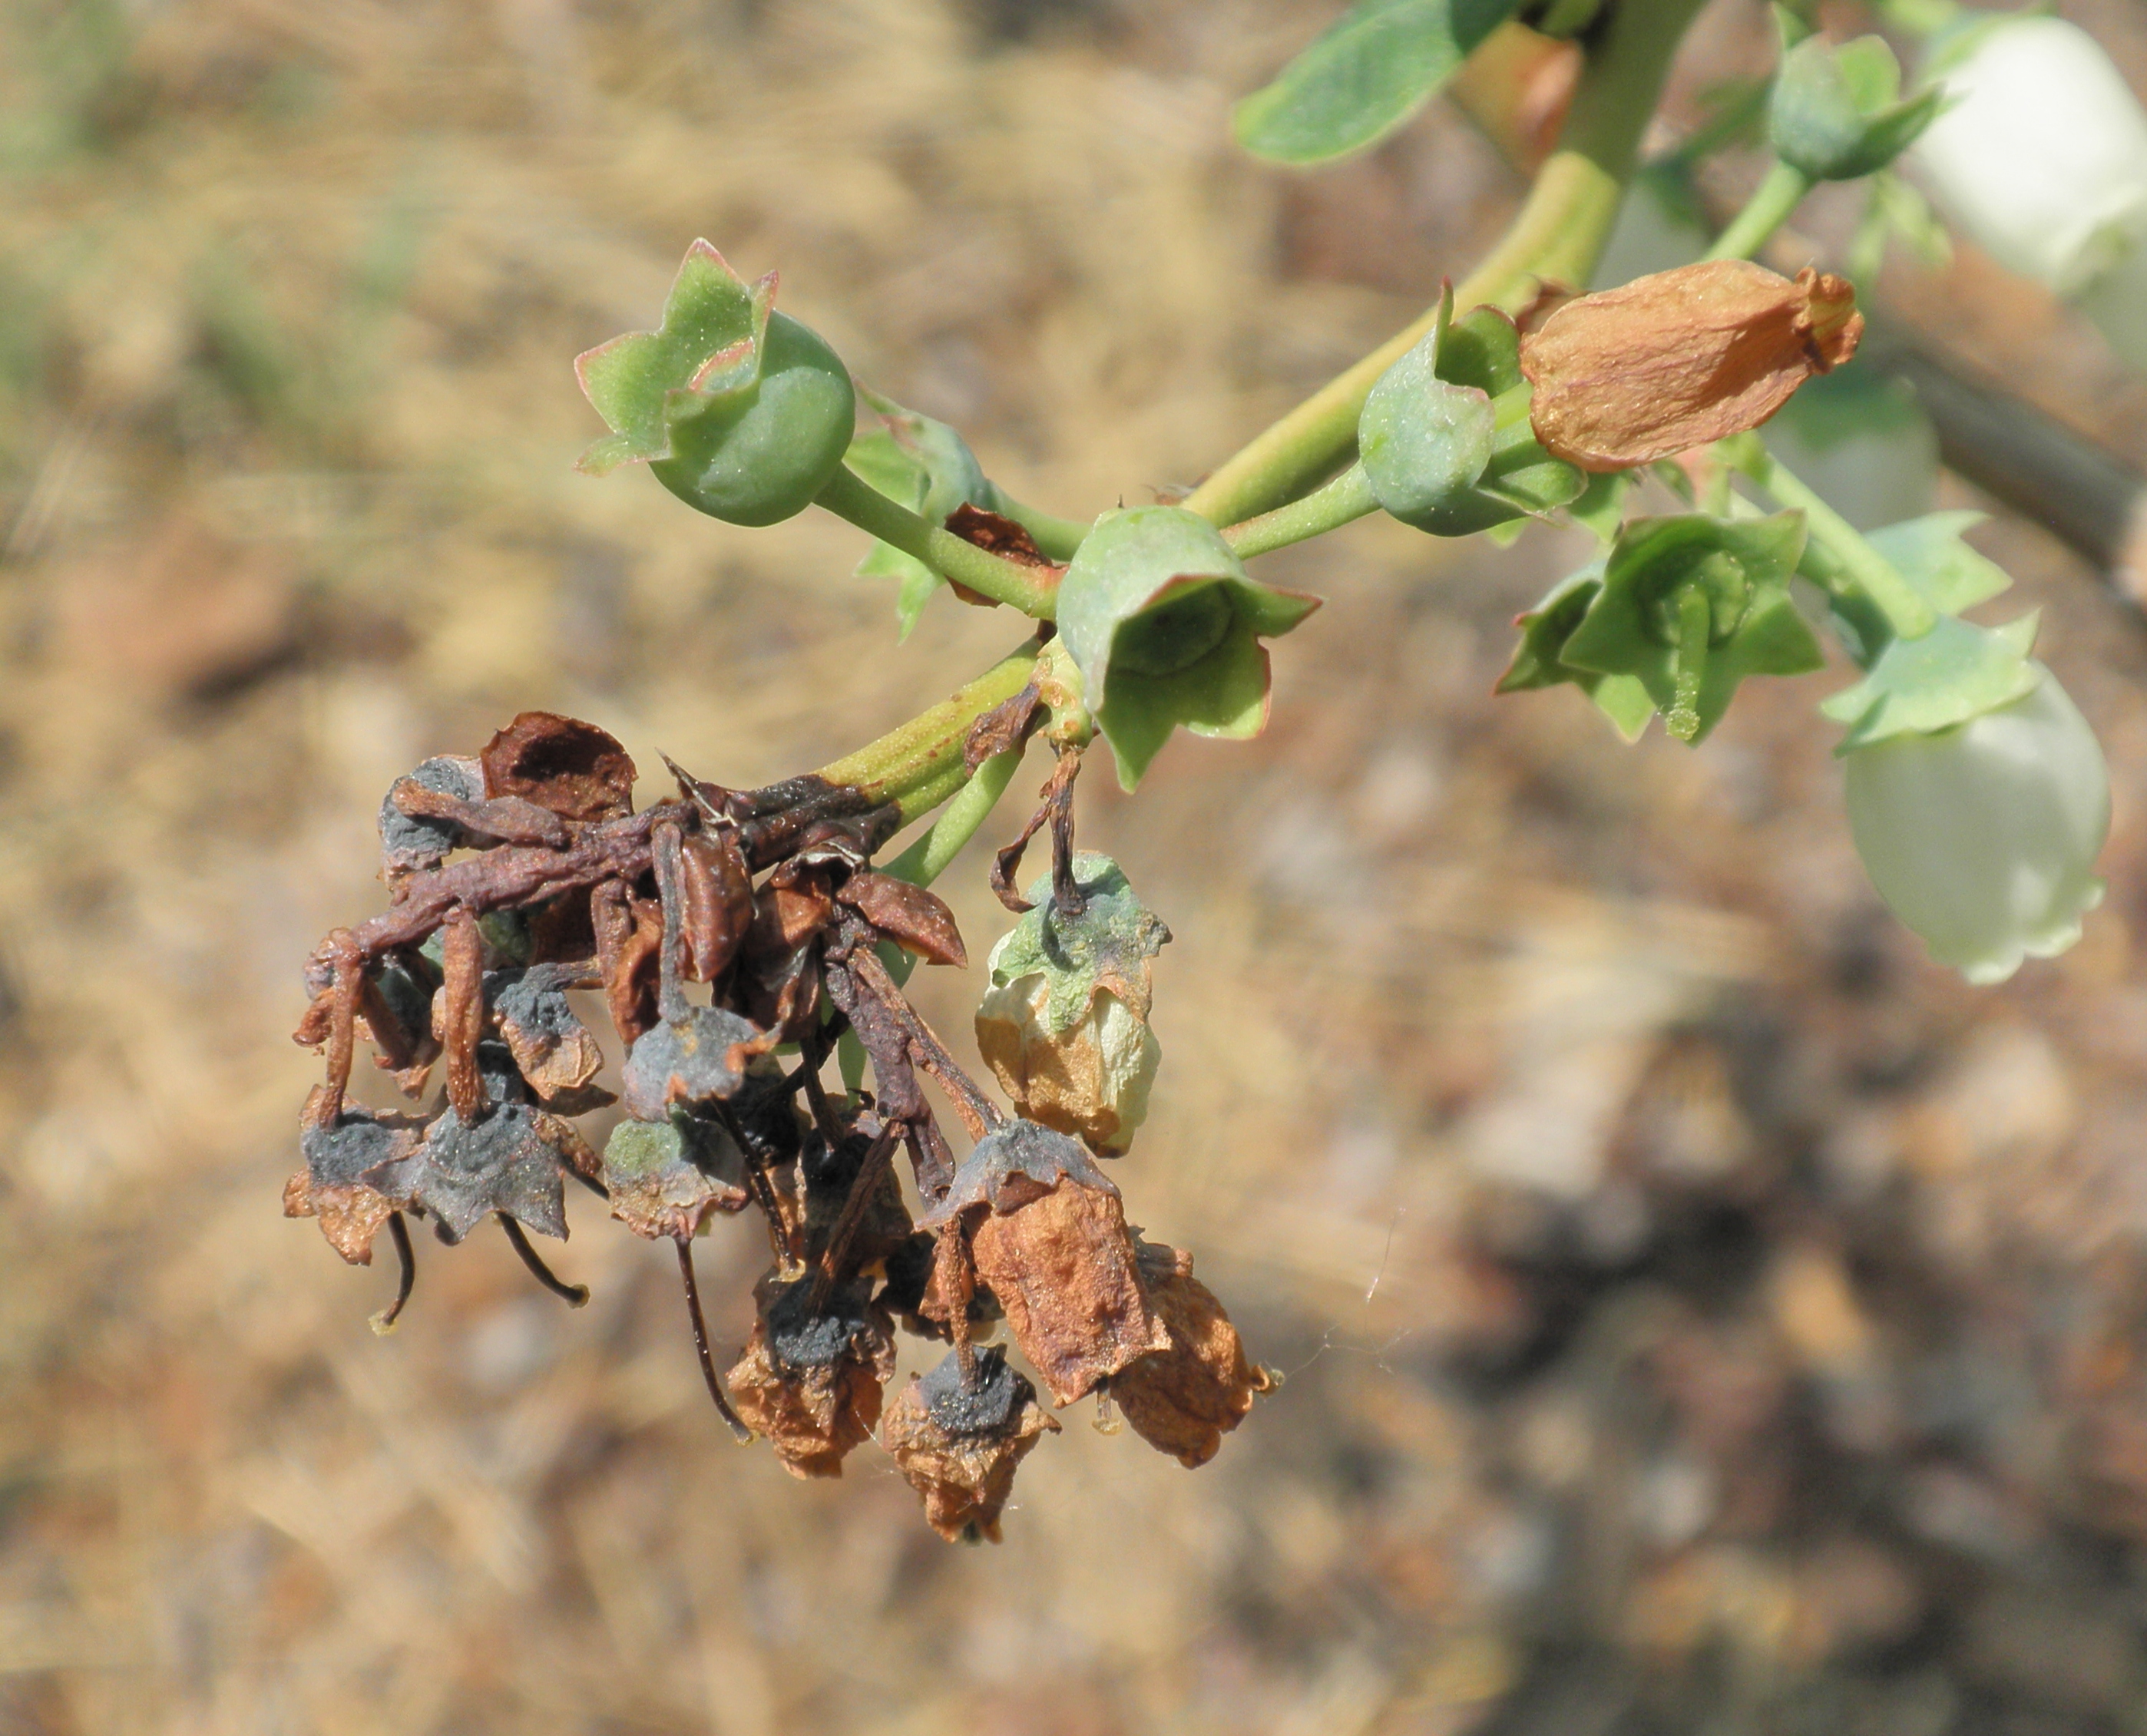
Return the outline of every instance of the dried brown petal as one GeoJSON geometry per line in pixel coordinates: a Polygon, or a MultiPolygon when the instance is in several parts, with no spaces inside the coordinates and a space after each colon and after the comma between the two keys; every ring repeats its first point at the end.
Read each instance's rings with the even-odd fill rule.
{"type": "Polygon", "coordinates": [[[884,874],[867,871],[852,875],[835,895],[838,902],[857,911],[877,931],[931,963],[967,968],[967,953],[953,913],[943,900],[925,888],[884,874]]]}
{"type": "Polygon", "coordinates": [[[1111,1380],[1109,1393],[1134,1430],[1156,1448],[1175,1455],[1187,1468],[1197,1468],[1215,1456],[1224,1434],[1234,1429],[1249,1411],[1254,1395],[1268,1389],[1270,1378],[1246,1361],[1239,1336],[1214,1294],[1194,1277],[1191,1256],[1167,1247],[1141,1243],[1138,1265],[1151,1307],[1169,1331],[1171,1348],[1139,1358],[1111,1380]]]}
{"type": "Polygon", "coordinates": [[[623,1040],[630,1045],[656,1023],[662,944],[662,915],[657,905],[633,898],[624,885],[616,880],[602,883],[591,892],[590,908],[598,963],[603,979],[608,1013],[623,1040]]]}
{"type": "Polygon", "coordinates": [[[894,1369],[892,1326],[888,1316],[869,1303],[869,1284],[838,1286],[814,1308],[810,1278],[784,1282],[770,1272],[755,1288],[761,1313],[748,1344],[724,1380],[739,1418],[768,1439],[788,1470],[800,1478],[839,1476],[843,1456],[869,1437],[880,1416],[883,1385],[894,1369]]]}
{"type": "Polygon", "coordinates": [[[733,831],[727,828],[688,835],[682,843],[680,863],[683,898],[683,973],[689,980],[713,983],[721,978],[738,954],[754,914],[753,890],[748,869],[733,831]]]}
{"type": "Polygon", "coordinates": [[[403,1199],[368,1183],[368,1173],[379,1166],[404,1158],[417,1149],[424,1135],[423,1124],[397,1116],[380,1116],[348,1106],[327,1126],[318,1124],[327,1088],[316,1086],[309,1095],[302,1123],[301,1148],[308,1165],[286,1184],[283,1203],[286,1217],[318,1217],[325,1238],[347,1263],[370,1264],[372,1241],[403,1199]]]}
{"type": "Polygon", "coordinates": [[[966,1382],[958,1357],[952,1355],[921,1378],[914,1378],[888,1408],[882,1433],[883,1444],[923,1500],[927,1520],[942,1537],[952,1542],[968,1537],[1000,1541],[999,1516],[1010,1494],[1015,1468],[1045,1431],[1057,1432],[1060,1426],[1037,1402],[1033,1388],[994,1349],[978,1352],[966,1382]]]}
{"type": "Polygon", "coordinates": [[[567,819],[594,822],[631,813],[635,768],[621,744],[607,733],[587,723],[542,712],[524,712],[493,738],[481,754],[486,797],[518,796],[567,819]]]}
{"type": "Polygon", "coordinates": [[[945,520],[945,528],[957,537],[1003,558],[1030,567],[1048,567],[1053,564],[1038,547],[1028,528],[1017,521],[964,502],[945,520]]]}
{"type": "Polygon", "coordinates": [[[1864,327],[1847,280],[1807,268],[1793,281],[1746,261],[1721,260],[1682,267],[1569,303],[1522,341],[1519,365],[1534,388],[1530,416],[1539,441],[1552,453],[1592,473],[1627,468],[1758,427],[1774,413],[1805,380],[1850,359],[1864,327]]]}
{"type": "MultiPolygon", "coordinates": [[[[582,1113],[601,1103],[589,1101],[589,1088],[604,1059],[594,1038],[572,1010],[565,989],[592,986],[597,979],[576,965],[542,964],[491,973],[486,979],[487,998],[517,1068],[538,1097],[548,1104],[558,1103],[569,1113],[582,1113]]],[[[609,1093],[595,1093],[604,1103],[611,1100],[609,1093]]]]}
{"type": "Polygon", "coordinates": [[[1017,1121],[994,1131],[972,1152],[943,1203],[923,1221],[945,1221],[948,1204],[968,1218],[977,1277],[997,1298],[1016,1341],[1060,1406],[1081,1398],[1143,1354],[1170,1348],[1169,1332],[1149,1310],[1137,1276],[1134,1248],[1117,1192],[1075,1140],[1033,1123],[1017,1121]]]}
{"type": "Polygon", "coordinates": [[[434,1025],[445,1054],[448,1091],[453,1108],[465,1123],[474,1122],[482,1113],[486,1101],[476,1053],[484,1028],[485,1010],[483,990],[483,941],[476,917],[466,908],[457,909],[443,928],[442,963],[444,980],[435,1003],[434,1025]]]}

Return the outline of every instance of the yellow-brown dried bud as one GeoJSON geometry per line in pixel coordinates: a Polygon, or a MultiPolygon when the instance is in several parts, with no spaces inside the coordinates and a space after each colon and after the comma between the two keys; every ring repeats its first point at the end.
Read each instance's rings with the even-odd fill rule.
{"type": "Polygon", "coordinates": [[[1061,1425],[1041,1408],[1031,1383],[1008,1366],[1001,1353],[988,1348],[976,1353],[969,1378],[964,1380],[958,1356],[951,1355],[921,1378],[914,1378],[888,1408],[882,1434],[883,1444],[923,1500],[928,1523],[949,1542],[968,1538],[1000,1541],[999,1516],[1011,1493],[1015,1468],[1044,1431],[1057,1432],[1061,1425]]]}
{"type": "Polygon", "coordinates": [[[1270,1389],[1274,1381],[1266,1371],[1248,1363],[1239,1336],[1214,1294],[1194,1277],[1191,1255],[1162,1245],[1141,1243],[1138,1248],[1139,1268],[1151,1308],[1169,1331],[1171,1348],[1141,1357],[1111,1380],[1109,1393],[1135,1432],[1159,1450],[1172,1453],[1187,1468],[1198,1468],[1215,1456],[1222,1438],[1249,1414],[1254,1396],[1270,1389]]]}
{"type": "Polygon", "coordinates": [[[891,1323],[884,1312],[868,1304],[869,1283],[838,1287],[814,1307],[811,1278],[783,1283],[771,1272],[755,1288],[761,1311],[750,1340],[725,1379],[733,1408],[745,1424],[768,1438],[788,1471],[800,1478],[840,1476],[843,1457],[868,1437],[880,1417],[883,1385],[894,1369],[891,1323]]]}
{"type": "Polygon", "coordinates": [[[1748,261],[1721,259],[1682,267],[1567,303],[1522,342],[1519,366],[1534,388],[1529,417],[1539,442],[1551,453],[1591,473],[1626,469],[1756,428],[1770,418],[1805,380],[1847,362],[1856,351],[1864,323],[1847,280],[1806,268],[1792,281],[1748,261]]]}
{"type": "Polygon", "coordinates": [[[1030,888],[1031,910],[995,947],[989,959],[991,985],[979,1003],[974,1025],[980,1051],[1023,1117],[1082,1138],[1099,1156],[1121,1155],[1144,1118],[1162,1049],[1149,1025],[1154,955],[1170,938],[1168,928],[1142,905],[1110,858],[1084,852],[1074,863],[1084,906],[1078,914],[1061,914],[1051,903],[1048,878],[1030,888]]]}

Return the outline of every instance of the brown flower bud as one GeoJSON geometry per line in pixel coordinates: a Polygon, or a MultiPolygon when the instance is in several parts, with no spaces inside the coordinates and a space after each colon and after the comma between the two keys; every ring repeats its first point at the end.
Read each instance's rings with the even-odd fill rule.
{"type": "Polygon", "coordinates": [[[799,1478],[838,1476],[847,1452],[868,1438],[881,1413],[883,1387],[895,1363],[891,1323],[884,1312],[869,1304],[869,1283],[838,1286],[814,1307],[812,1278],[783,1283],[771,1271],[755,1288],[760,1313],[753,1335],[725,1380],[733,1407],[745,1424],[767,1437],[787,1469],[799,1478]]]}
{"type": "Polygon", "coordinates": [[[914,1378],[888,1408],[882,1433],[883,1443],[923,1501],[928,1521],[948,1542],[970,1538],[999,1542],[999,1516],[1011,1492],[1015,1468],[1043,1433],[1061,1426],[1038,1405],[1032,1384],[1007,1365],[1002,1353],[988,1348],[976,1353],[969,1378],[964,1381],[958,1356],[950,1355],[923,1378],[914,1378]]]}
{"type": "Polygon", "coordinates": [[[997,1297],[1016,1343],[1061,1406],[1083,1397],[1140,1356],[1170,1347],[1168,1330],[1150,1312],[1135,1269],[1134,1253],[1118,1192],[1078,1141],[1031,1122],[1015,1120],[987,1135],[965,1159],[945,1199],[920,1222],[931,1228],[958,1216],[968,1218],[977,1276],[997,1297]]]}
{"type": "Polygon", "coordinates": [[[1806,268],[1792,281],[1749,262],[1723,259],[1677,268],[1566,303],[1521,342],[1520,367],[1534,389],[1529,414],[1538,440],[1552,454],[1593,473],[1628,468],[1756,428],[1774,414],[1805,380],[1847,362],[1855,353],[1864,324],[1847,280],[1806,268]]]}
{"type": "Polygon", "coordinates": [[[1238,1333],[1214,1293],[1194,1277],[1191,1255],[1164,1245],[1143,1243],[1138,1248],[1139,1268],[1151,1307],[1169,1331],[1171,1348],[1139,1358],[1110,1381],[1109,1394],[1135,1432],[1158,1449],[1174,1454],[1187,1468],[1198,1468],[1214,1457],[1222,1440],[1249,1413],[1255,1395],[1271,1389],[1272,1377],[1248,1362],[1238,1333]]]}

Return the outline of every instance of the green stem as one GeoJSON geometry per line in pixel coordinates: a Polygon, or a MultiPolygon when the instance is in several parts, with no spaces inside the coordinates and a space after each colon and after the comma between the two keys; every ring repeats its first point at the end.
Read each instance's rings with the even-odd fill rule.
{"type": "Polygon", "coordinates": [[[1766,453],[1743,465],[1748,475],[1782,506],[1803,511],[1809,534],[1884,616],[1895,637],[1907,641],[1920,638],[1934,628],[1938,617],[1931,606],[1869,543],[1812,489],[1766,453]]]}
{"type": "MultiPolygon", "coordinates": [[[[1460,312],[1486,303],[1518,312],[1546,281],[1584,285],[1607,239],[1669,62],[1700,0],[1619,0],[1589,53],[1557,151],[1546,161],[1514,221],[1494,250],[1456,290],[1454,305],[1460,312]]],[[[1389,366],[1433,328],[1435,308],[1314,394],[1217,468],[1183,504],[1218,524],[1235,524],[1300,496],[1344,463],[1354,449],[1358,418],[1369,391],[1389,366]]]]}
{"type": "Polygon", "coordinates": [[[1242,560],[1320,535],[1377,509],[1379,504],[1362,465],[1354,464],[1312,494],[1224,530],[1224,537],[1242,560]]]}
{"type": "Polygon", "coordinates": [[[958,792],[971,778],[963,755],[971,729],[984,714],[1022,691],[1034,675],[1039,647],[1033,640],[948,698],[876,741],[819,769],[816,776],[828,783],[859,788],[873,803],[898,803],[903,824],[912,823],[958,792]]]}
{"type": "Polygon", "coordinates": [[[1807,175],[1779,158],[1774,163],[1749,201],[1717,239],[1704,257],[1710,260],[1747,258],[1756,253],[1793,213],[1814,184],[1807,175]]]}
{"type": "Polygon", "coordinates": [[[1927,40],[1954,27],[1962,19],[1965,9],[1953,0],[1879,0],[1875,8],[1884,25],[1927,40]]]}
{"type": "Polygon", "coordinates": [[[880,493],[843,464],[817,497],[817,503],[968,588],[1042,620],[1054,615],[1058,573],[998,557],[933,524],[880,493]]]}
{"type": "Polygon", "coordinates": [[[954,795],[930,830],[894,859],[880,866],[882,873],[927,887],[942,873],[985,822],[1023,762],[1023,750],[1016,747],[984,761],[962,789],[954,795]]]}

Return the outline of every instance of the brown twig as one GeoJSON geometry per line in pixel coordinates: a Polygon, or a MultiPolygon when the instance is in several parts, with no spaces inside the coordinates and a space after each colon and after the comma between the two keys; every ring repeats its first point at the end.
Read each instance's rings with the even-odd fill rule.
{"type": "Polygon", "coordinates": [[[898,1123],[887,1123],[872,1143],[862,1159],[841,1212],[829,1235],[810,1294],[810,1308],[816,1312],[822,1308],[838,1278],[874,1190],[885,1173],[903,1131],[898,1123]]]}
{"type": "Polygon", "coordinates": [[[1037,832],[1048,824],[1053,838],[1053,903],[1058,914],[1078,917],[1086,904],[1073,875],[1073,787],[1082,762],[1079,749],[1062,747],[1051,774],[1039,792],[1038,804],[1015,839],[996,853],[989,878],[992,889],[1005,907],[1020,914],[1033,908],[1013,883],[1028,843],[1037,832]]]}

